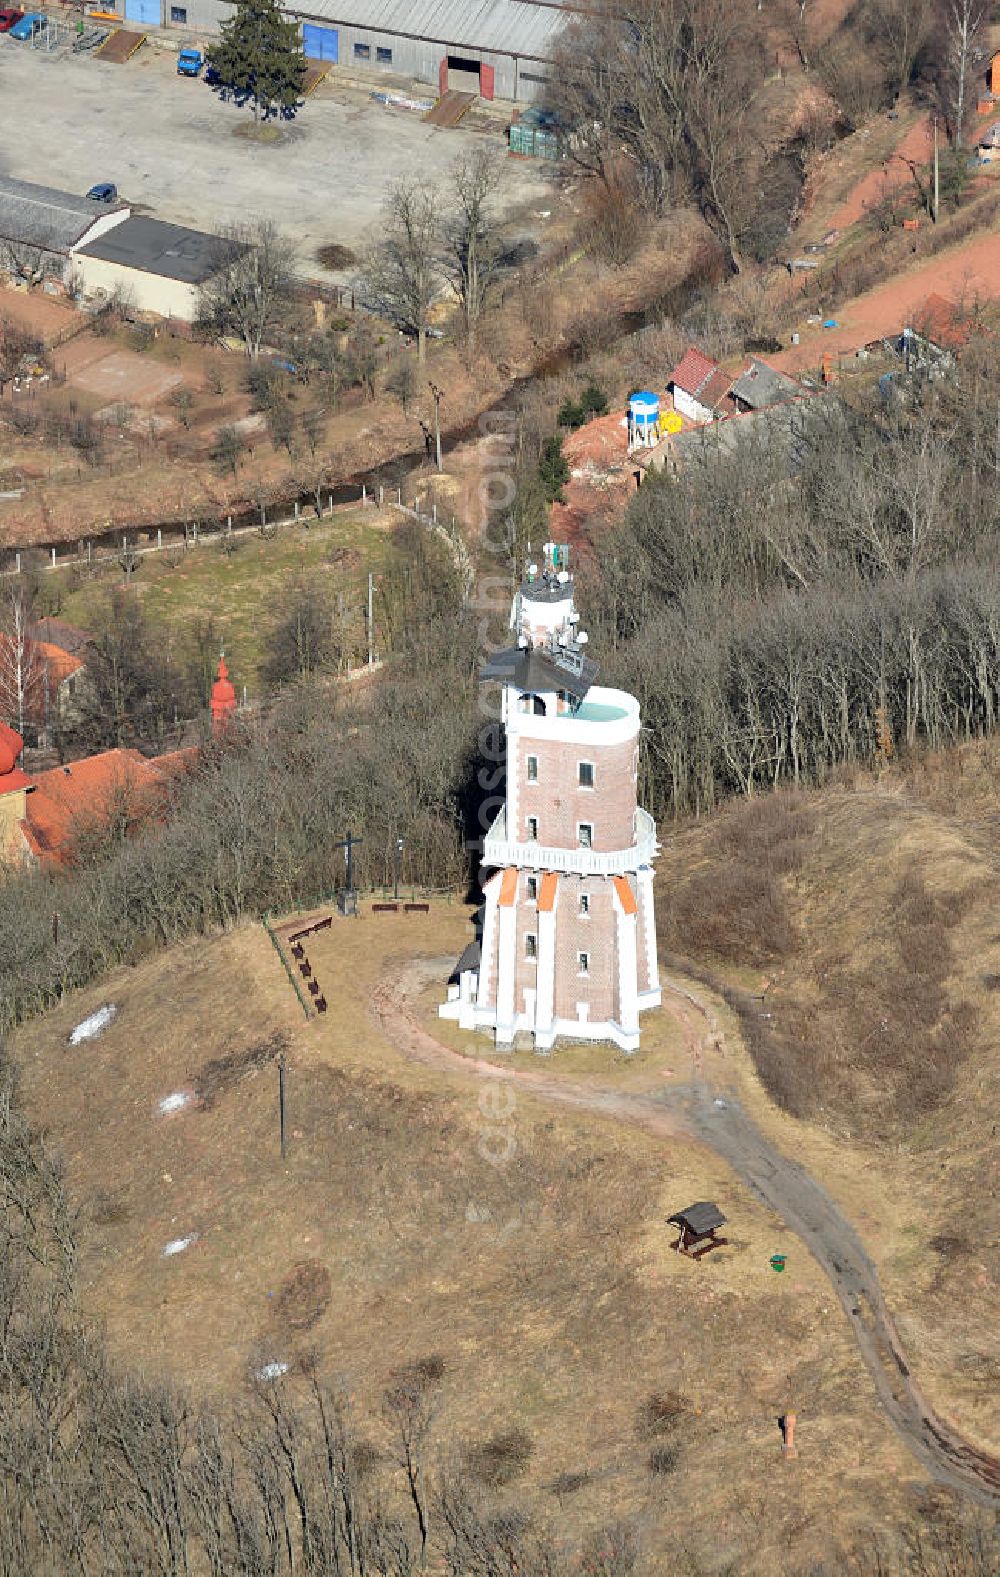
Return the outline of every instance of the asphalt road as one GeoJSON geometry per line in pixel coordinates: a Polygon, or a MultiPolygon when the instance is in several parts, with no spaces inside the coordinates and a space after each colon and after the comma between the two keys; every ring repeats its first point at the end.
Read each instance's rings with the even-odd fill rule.
{"type": "Polygon", "coordinates": [[[877,1272],[860,1239],[826,1190],[802,1167],[773,1146],[728,1092],[723,1096],[713,1089],[704,1071],[701,1049],[708,1037],[717,1041],[721,1032],[712,1012],[682,980],[663,979],[664,1009],[677,1018],[685,1034],[694,1073],[689,1083],[660,1093],[645,1094],[563,1080],[549,1072],[465,1057],[438,1041],[421,1026],[410,1002],[431,979],[442,979],[441,961],[422,959],[403,967],[390,985],[378,989],[373,999],[373,1015],[394,1047],[408,1058],[466,1077],[517,1081],[537,1096],[640,1126],[663,1137],[692,1136],[709,1145],[805,1245],[832,1283],[887,1417],[909,1449],[938,1481],[953,1486],[980,1504],[1000,1508],[1000,1462],[968,1442],[936,1415],[913,1378],[881,1290],[877,1272]]]}
{"type": "MultiPolygon", "coordinates": [[[[114,182],[125,199],[166,220],[210,231],[248,215],[264,214],[294,239],[301,256],[311,259],[317,245],[336,241],[356,250],[377,218],[386,187],[392,180],[412,175],[440,179],[461,153],[488,140],[501,148],[503,139],[460,129],[446,130],[424,124],[419,115],[372,104],[362,92],[323,83],[273,144],[254,143],[238,133],[253,121],[250,111],[221,101],[202,81],[177,77],[175,55],[147,44],[124,66],[91,57],[52,56],[0,35],[0,103],[3,109],[0,173],[83,194],[98,181],[114,182]]],[[[504,197],[510,206],[529,200],[547,208],[545,181],[536,163],[509,161],[505,171],[504,197]]]]}

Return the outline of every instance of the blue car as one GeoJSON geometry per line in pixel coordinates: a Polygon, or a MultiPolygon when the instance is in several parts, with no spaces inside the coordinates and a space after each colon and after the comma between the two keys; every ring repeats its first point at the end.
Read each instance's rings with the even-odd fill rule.
{"type": "Polygon", "coordinates": [[[86,194],[89,200],[107,204],[111,204],[117,201],[118,194],[116,186],[111,183],[99,183],[92,187],[86,194]]]}
{"type": "Polygon", "coordinates": [[[181,50],[178,57],[177,73],[187,77],[198,77],[202,69],[203,57],[200,49],[188,47],[181,50]]]}
{"type": "Polygon", "coordinates": [[[41,13],[32,13],[26,15],[10,29],[9,36],[13,39],[23,41],[31,39],[46,23],[46,16],[41,13]]]}

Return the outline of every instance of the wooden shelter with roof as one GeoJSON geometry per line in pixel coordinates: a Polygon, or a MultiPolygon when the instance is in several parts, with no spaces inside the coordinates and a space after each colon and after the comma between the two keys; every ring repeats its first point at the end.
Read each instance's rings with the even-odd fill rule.
{"type": "Polygon", "coordinates": [[[728,1239],[717,1236],[718,1230],[727,1222],[725,1217],[714,1202],[699,1201],[668,1217],[668,1223],[677,1226],[679,1235],[673,1246],[676,1252],[683,1253],[692,1258],[699,1259],[719,1246],[724,1246],[728,1239]]]}

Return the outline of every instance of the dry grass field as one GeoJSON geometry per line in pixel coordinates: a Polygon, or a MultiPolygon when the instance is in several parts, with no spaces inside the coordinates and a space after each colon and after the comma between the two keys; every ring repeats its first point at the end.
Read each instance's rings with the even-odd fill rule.
{"type": "MultiPolygon", "coordinates": [[[[704,1146],[547,1101],[540,1092],[474,1080],[409,1061],[383,1038],[370,1011],[373,991],[417,962],[441,980],[468,933],[464,909],[437,903],[429,919],[399,915],[338,922],[309,948],[331,1009],[307,1023],[265,933],[258,927],[188,944],[117,973],[20,1031],[15,1044],[25,1106],[66,1162],[69,1191],[80,1213],[82,1298],[117,1350],[151,1377],[169,1376],[208,1396],[239,1395],[252,1368],[295,1362],[315,1353],[323,1373],[347,1378],[365,1433],[380,1452],[388,1445],[379,1399],[394,1368],[436,1353],[445,1363],[432,1452],[440,1467],[459,1456],[489,1476],[493,1437],[520,1433],[515,1476],[498,1494],[568,1536],[634,1518],[642,1532],[647,1570],[790,1572],[919,1505],[927,1482],[884,1421],[834,1296],[804,1249],[704,1146]],[[672,1253],[669,1211],[703,1197],[719,1199],[730,1221],[730,1245],[697,1265],[672,1253]],[[67,1034],[90,1010],[111,1000],[119,1014],[99,1039],[70,1047],[67,1034]],[[289,1153],[283,1165],[278,1150],[276,1056],[287,1056],[289,1153]],[[800,1459],[783,1462],[776,1419],[791,1406],[799,1414],[800,1459]],[[158,1104],[173,1093],[189,1100],[166,1116],[158,1104]],[[784,1276],[769,1269],[775,1250],[790,1256],[784,1276]]],[[[548,1076],[639,1089],[685,1076],[686,1042],[669,1012],[654,1019],[639,1061],[572,1049],[544,1061],[548,1076]]],[[[752,1079],[740,1048],[732,1048],[730,1080],[752,1079]]],[[[428,1030],[439,1034],[430,988],[419,1003],[428,1030]]]]}
{"type": "Polygon", "coordinates": [[[825,1184],[860,1230],[874,1259],[917,1377],[942,1414],[994,1452],[1000,1447],[996,1402],[1000,1374],[994,1342],[1000,1323],[1000,1140],[996,1131],[1000,1092],[1000,933],[996,921],[997,751],[988,744],[920,761],[912,770],[797,797],[784,796],[731,808],[702,827],[668,838],[660,865],[662,938],[666,949],[696,961],[716,983],[766,996],[736,998],[760,1076],[745,1081],[744,1094],[760,1125],[825,1184]]]}

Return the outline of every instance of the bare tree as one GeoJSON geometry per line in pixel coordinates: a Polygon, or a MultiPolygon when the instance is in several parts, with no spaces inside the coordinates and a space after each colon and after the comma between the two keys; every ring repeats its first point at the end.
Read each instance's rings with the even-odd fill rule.
{"type": "Polygon", "coordinates": [[[725,247],[729,263],[738,271],[740,236],[757,217],[759,176],[765,163],[764,138],[751,134],[750,115],[765,74],[760,34],[747,26],[746,8],[729,0],[629,0],[574,20],[563,31],[549,97],[564,126],[573,129],[565,144],[569,157],[611,189],[623,157],[634,167],[644,207],[657,214],[694,197],[725,247]]]}
{"type": "Polygon", "coordinates": [[[292,276],[293,248],[269,219],[251,219],[232,223],[220,234],[217,253],[218,266],[200,288],[197,317],[204,326],[219,335],[234,335],[241,339],[249,357],[256,360],[267,334],[277,323],[287,296],[292,276]]]}
{"type": "Polygon", "coordinates": [[[932,0],[874,0],[871,10],[871,20],[877,36],[881,39],[890,85],[895,98],[910,82],[916,60],[928,37],[933,17],[932,0]]]}
{"type": "Polygon", "coordinates": [[[982,0],[949,0],[945,16],[946,40],[944,70],[945,104],[950,124],[952,143],[957,149],[964,145],[965,125],[968,113],[968,98],[976,48],[986,17],[986,7],[982,0]]]}
{"type": "Polygon", "coordinates": [[[496,276],[500,264],[501,250],[492,202],[498,190],[504,169],[502,160],[491,148],[481,147],[459,159],[451,171],[451,190],[454,195],[456,209],[444,219],[441,267],[459,302],[470,347],[474,346],[476,329],[489,288],[496,276]]]}
{"type": "Polygon", "coordinates": [[[419,1530],[421,1567],[427,1566],[430,1508],[426,1457],[431,1425],[436,1411],[437,1389],[444,1371],[443,1360],[435,1354],[409,1365],[397,1374],[384,1393],[384,1411],[394,1433],[398,1459],[405,1473],[408,1491],[415,1511],[419,1530]]]}
{"type": "Polygon", "coordinates": [[[0,397],[8,384],[15,378],[25,358],[30,354],[40,355],[42,351],[41,342],[18,324],[8,318],[0,316],[0,397]]]}
{"type": "Polygon", "coordinates": [[[43,717],[35,715],[43,710],[43,693],[47,677],[44,657],[30,634],[31,600],[23,585],[14,583],[8,587],[0,623],[0,716],[24,736],[26,724],[31,721],[42,722],[43,717]]]}
{"type": "Polygon", "coordinates": [[[439,285],[439,196],[432,187],[420,180],[402,180],[390,187],[384,202],[381,232],[369,249],[363,272],[364,283],[374,305],[402,330],[416,335],[419,360],[424,359],[430,311],[439,285]]]}

